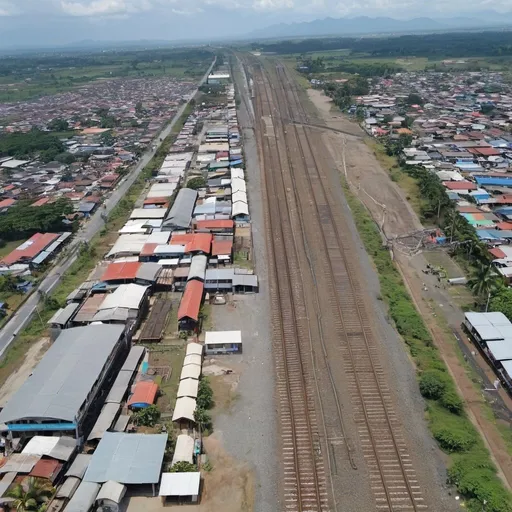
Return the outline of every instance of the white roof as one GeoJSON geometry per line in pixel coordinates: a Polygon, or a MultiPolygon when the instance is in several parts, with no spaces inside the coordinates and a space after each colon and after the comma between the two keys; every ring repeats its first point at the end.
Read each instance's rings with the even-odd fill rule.
{"type": "Polygon", "coordinates": [[[153,254],[184,254],[185,249],[185,245],[173,245],[161,244],[163,245],[158,245],[154,250],[153,254]]]}
{"type": "Polygon", "coordinates": [[[242,344],[241,331],[207,331],[205,334],[205,344],[206,346],[214,344],[242,344]]]}
{"type": "Polygon", "coordinates": [[[157,232],[153,232],[148,236],[147,241],[146,243],[165,244],[167,243],[171,235],[171,233],[169,232],[165,232],[159,231],[157,232]]]}
{"type": "Polygon", "coordinates": [[[98,309],[98,311],[115,308],[138,309],[148,287],[131,283],[132,284],[122,284],[112,293],[107,295],[98,309]]]}
{"type": "Polygon", "coordinates": [[[186,397],[179,397],[176,402],[173,414],[172,421],[178,421],[182,419],[187,419],[191,421],[195,421],[194,414],[196,407],[196,401],[194,398],[186,397]]]}
{"type": "Polygon", "coordinates": [[[186,397],[197,398],[199,381],[196,379],[191,378],[187,378],[180,381],[179,388],[177,394],[178,398],[182,397],[186,397]]]}
{"type": "Polygon", "coordinates": [[[55,447],[59,441],[59,437],[36,436],[31,438],[21,453],[32,455],[50,455],[51,452],[55,447]]]}
{"type": "Polygon", "coordinates": [[[503,339],[505,340],[491,341],[487,341],[487,345],[494,359],[498,361],[512,360],[512,339],[503,339]]]}
{"type": "Polygon", "coordinates": [[[234,217],[238,215],[249,215],[249,210],[248,206],[246,202],[238,201],[232,204],[232,216],[234,217]]]}
{"type": "Polygon", "coordinates": [[[16,168],[22,165],[29,163],[29,161],[11,159],[2,163],[1,162],[1,167],[12,169],[16,168]]]}
{"type": "Polygon", "coordinates": [[[159,492],[159,496],[199,496],[200,480],[200,472],[187,472],[185,473],[162,473],[161,482],[159,492]]]}
{"type": "Polygon", "coordinates": [[[247,196],[245,191],[236,191],[232,193],[232,203],[240,202],[247,203],[247,196]]]}
{"type": "Polygon", "coordinates": [[[178,462],[186,462],[193,463],[194,439],[190,436],[185,434],[181,434],[177,436],[177,438],[174,453],[171,465],[171,467],[178,462]]]}
{"type": "Polygon", "coordinates": [[[106,257],[109,257],[118,254],[126,253],[133,254],[138,254],[140,253],[148,238],[148,235],[142,234],[124,234],[119,237],[112,248],[109,252],[106,257]]]}
{"type": "Polygon", "coordinates": [[[502,361],[501,363],[508,375],[511,380],[512,378],[512,360],[505,360],[507,361],[502,361]]]}
{"type": "Polygon", "coordinates": [[[203,351],[203,347],[201,344],[197,343],[188,343],[186,347],[186,355],[195,354],[202,355],[203,351]]]}
{"type": "Polygon", "coordinates": [[[135,208],[132,212],[129,219],[163,219],[165,216],[167,210],[164,208],[135,208]]]}
{"type": "Polygon", "coordinates": [[[231,188],[233,192],[242,191],[242,192],[246,192],[246,184],[244,179],[236,177],[232,177],[231,182],[231,188]]]}
{"type": "Polygon", "coordinates": [[[191,378],[195,379],[199,379],[199,377],[201,373],[201,367],[197,365],[187,365],[182,368],[182,369],[180,377],[180,380],[191,378]]]}
{"type": "Polygon", "coordinates": [[[186,355],[184,361],[183,366],[189,365],[192,364],[196,365],[201,366],[202,362],[202,358],[200,355],[196,354],[188,354],[190,355],[186,355]]]}
{"type": "Polygon", "coordinates": [[[232,168],[231,171],[231,178],[233,179],[238,178],[245,179],[244,176],[244,170],[240,168],[232,168]]]}
{"type": "Polygon", "coordinates": [[[96,501],[105,500],[109,500],[115,503],[119,504],[124,496],[127,490],[126,486],[115,481],[109,480],[103,484],[97,496],[96,497],[96,501]]]}

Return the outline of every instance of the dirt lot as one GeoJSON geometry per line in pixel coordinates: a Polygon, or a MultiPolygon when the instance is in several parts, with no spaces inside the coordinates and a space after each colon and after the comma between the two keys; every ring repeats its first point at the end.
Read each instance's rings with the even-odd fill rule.
{"type": "MultiPolygon", "coordinates": [[[[252,473],[246,465],[235,460],[224,451],[222,440],[215,434],[205,439],[205,448],[213,468],[210,472],[202,472],[202,493],[200,505],[186,505],[186,512],[249,512],[253,511],[254,491],[254,485],[252,473]]],[[[163,506],[160,497],[137,497],[128,498],[120,510],[127,512],[183,512],[183,506],[163,506]]]]}
{"type": "MultiPolygon", "coordinates": [[[[470,416],[481,433],[501,472],[502,479],[510,488],[512,484],[512,462],[505,443],[496,425],[496,421],[490,417],[481,385],[474,385],[475,375],[470,368],[471,364],[490,382],[494,381],[493,373],[479,354],[473,355],[474,349],[465,336],[460,333],[460,325],[464,314],[445,288],[436,287],[437,279],[422,273],[428,262],[422,253],[412,258],[396,251],[395,257],[405,281],[418,308],[430,329],[442,356],[467,404],[470,416]],[[464,363],[461,348],[470,356],[469,364],[464,363]],[[460,345],[454,335],[459,337],[460,345]]],[[[408,203],[404,193],[390,178],[362,138],[326,131],[324,137],[340,171],[345,174],[352,190],[366,206],[388,238],[405,234],[422,228],[420,221],[408,203]]],[[[328,125],[360,136],[364,133],[356,124],[331,110],[332,103],[319,91],[309,89],[308,95],[328,125]]],[[[500,395],[510,411],[512,402],[502,389],[500,395]]],[[[451,262],[450,270],[453,274],[455,262],[451,262]]]]}

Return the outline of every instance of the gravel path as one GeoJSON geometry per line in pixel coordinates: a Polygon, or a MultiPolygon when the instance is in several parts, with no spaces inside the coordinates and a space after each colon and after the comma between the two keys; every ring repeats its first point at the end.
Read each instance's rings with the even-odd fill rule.
{"type": "Polygon", "coordinates": [[[225,449],[237,459],[247,462],[254,470],[255,482],[255,512],[275,512],[279,510],[277,484],[278,476],[276,434],[277,423],[274,396],[274,369],[270,323],[268,276],[266,263],[267,259],[264,232],[263,208],[261,194],[260,172],[256,144],[251,125],[242,102],[239,108],[239,120],[243,133],[249,206],[252,222],[253,252],[260,289],[259,294],[235,296],[235,307],[227,306],[216,306],[212,308],[212,317],[215,330],[242,330],[243,355],[221,356],[215,357],[220,365],[227,366],[233,364],[242,371],[236,392],[239,397],[233,402],[229,412],[218,415],[214,422],[216,434],[221,434],[225,449]]]}

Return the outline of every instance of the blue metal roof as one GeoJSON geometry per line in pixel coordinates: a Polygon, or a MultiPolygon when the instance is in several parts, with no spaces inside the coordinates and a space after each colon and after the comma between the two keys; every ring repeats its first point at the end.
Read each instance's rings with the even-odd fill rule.
{"type": "Polygon", "coordinates": [[[480,185],[486,186],[497,186],[512,187],[512,178],[490,177],[475,177],[476,182],[480,185]]]}
{"type": "Polygon", "coordinates": [[[61,431],[76,430],[77,425],[74,423],[34,423],[30,424],[6,424],[9,431],[23,432],[34,431],[61,431]]]}

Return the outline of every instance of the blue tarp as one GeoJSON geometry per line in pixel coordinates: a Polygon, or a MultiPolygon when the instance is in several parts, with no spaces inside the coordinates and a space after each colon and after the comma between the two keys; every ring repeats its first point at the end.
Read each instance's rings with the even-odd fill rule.
{"type": "Polygon", "coordinates": [[[488,177],[475,177],[476,182],[480,185],[485,186],[497,186],[512,187],[512,178],[488,177]]]}
{"type": "Polygon", "coordinates": [[[61,431],[76,430],[76,423],[44,423],[42,424],[36,423],[32,424],[6,424],[9,431],[25,432],[26,431],[61,431]]]}

